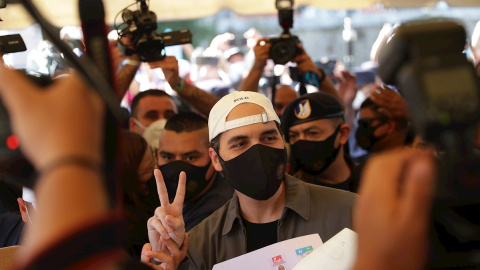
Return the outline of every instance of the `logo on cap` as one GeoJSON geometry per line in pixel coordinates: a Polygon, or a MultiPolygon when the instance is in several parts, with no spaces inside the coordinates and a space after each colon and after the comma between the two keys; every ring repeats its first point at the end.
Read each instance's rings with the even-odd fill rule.
{"type": "Polygon", "coordinates": [[[311,114],[311,107],[308,99],[306,99],[301,101],[300,101],[295,105],[294,110],[295,116],[300,119],[304,119],[308,118],[311,114]]]}

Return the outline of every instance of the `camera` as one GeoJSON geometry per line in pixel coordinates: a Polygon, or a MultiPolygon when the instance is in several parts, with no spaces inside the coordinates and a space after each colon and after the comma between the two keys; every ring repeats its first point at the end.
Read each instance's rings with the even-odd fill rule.
{"type": "Polygon", "coordinates": [[[443,151],[437,158],[438,166],[438,177],[431,215],[430,250],[427,269],[480,269],[480,219],[478,215],[480,208],[480,158],[474,144],[476,129],[480,119],[480,94],[478,80],[472,63],[462,54],[466,43],[466,33],[462,25],[456,21],[439,19],[428,21],[416,21],[403,24],[394,30],[389,40],[380,51],[378,74],[386,84],[396,84],[408,103],[413,116],[412,125],[424,139],[443,151]]]}
{"type": "Polygon", "coordinates": [[[15,34],[11,35],[8,35],[0,36],[0,52],[4,53],[4,54],[8,53],[12,53],[26,51],[26,46],[22,38],[19,34],[15,34]]]}
{"type": "Polygon", "coordinates": [[[278,17],[280,26],[283,28],[283,33],[277,38],[271,38],[270,40],[271,46],[269,54],[271,59],[277,64],[283,65],[287,63],[300,53],[300,52],[297,46],[300,42],[297,36],[292,35],[289,29],[293,27],[293,0],[276,0],[276,7],[278,11],[278,17]]]}
{"type": "Polygon", "coordinates": [[[142,62],[150,62],[164,59],[165,55],[165,47],[170,46],[191,43],[192,37],[190,30],[186,29],[159,34],[156,32],[157,28],[157,17],[155,13],[149,10],[146,0],[137,0],[139,7],[137,10],[133,11],[126,8],[121,11],[123,23],[119,27],[115,27],[117,30],[119,38],[118,39],[119,49],[127,56],[138,53],[142,62]],[[123,37],[130,37],[130,44],[124,44],[121,39],[123,37]]]}

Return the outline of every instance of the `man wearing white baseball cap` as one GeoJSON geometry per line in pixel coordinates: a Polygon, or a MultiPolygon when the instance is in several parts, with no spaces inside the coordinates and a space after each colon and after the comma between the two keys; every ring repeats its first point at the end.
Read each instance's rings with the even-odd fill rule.
{"type": "MultiPolygon", "coordinates": [[[[269,99],[263,95],[253,92],[236,91],[222,98],[212,109],[209,116],[209,137],[211,146],[209,153],[216,170],[224,173],[227,180],[235,190],[233,198],[188,233],[188,259],[180,266],[190,269],[212,269],[213,265],[280,241],[314,233],[318,233],[324,242],[346,227],[351,225],[352,208],[356,195],[349,192],[313,185],[303,182],[285,173],[286,155],[284,143],[279,126],[280,121],[269,99]]],[[[181,223],[169,222],[170,233],[182,237],[177,227],[171,225],[181,223]],[[173,233],[171,227],[175,227],[173,233]]],[[[177,196],[182,195],[177,190],[177,196]]],[[[153,250],[160,248],[152,246],[153,250]]]]}

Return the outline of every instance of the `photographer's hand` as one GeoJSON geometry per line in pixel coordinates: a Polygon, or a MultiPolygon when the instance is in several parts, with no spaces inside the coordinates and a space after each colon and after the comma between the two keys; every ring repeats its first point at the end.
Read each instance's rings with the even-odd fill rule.
{"type": "Polygon", "coordinates": [[[384,114],[393,119],[399,121],[406,121],[410,120],[410,113],[406,102],[398,93],[386,86],[382,86],[376,85],[374,89],[371,92],[371,100],[380,107],[379,112],[384,114]]]}
{"type": "MultiPolygon", "coordinates": [[[[139,54],[135,54],[128,56],[126,56],[128,60],[127,62],[117,74],[115,78],[116,80],[116,95],[119,100],[121,100],[130,87],[131,84],[134,79],[135,75],[138,70],[141,63],[139,54]]],[[[127,35],[120,38],[120,41],[130,49],[135,49],[131,42],[131,35],[127,35]]],[[[119,50],[119,48],[113,48],[111,49],[119,50]]]]}
{"type": "Polygon", "coordinates": [[[266,38],[263,38],[258,40],[253,50],[255,55],[255,61],[250,71],[237,90],[240,91],[251,91],[258,92],[258,87],[259,81],[263,74],[267,61],[270,57],[270,50],[271,46],[270,39],[266,38]]]}
{"type": "Polygon", "coordinates": [[[308,54],[307,54],[305,50],[301,44],[298,44],[297,47],[300,53],[290,61],[293,62],[297,63],[297,67],[301,75],[305,75],[308,72],[312,72],[316,74],[319,78],[323,76],[323,71],[319,70],[308,54]]]}
{"type": "Polygon", "coordinates": [[[176,87],[180,84],[179,83],[181,79],[179,75],[179,67],[177,59],[173,56],[167,56],[162,60],[156,61],[148,63],[151,69],[160,68],[161,68],[166,80],[172,88],[172,89],[176,87]]]}
{"type": "MultiPolygon", "coordinates": [[[[178,95],[188,102],[191,105],[201,114],[208,118],[211,109],[219,99],[212,94],[202,90],[193,85],[186,81],[183,81],[183,85],[181,89],[176,91],[178,95]]],[[[172,88],[173,89],[180,85],[181,80],[178,69],[178,62],[175,57],[171,56],[166,56],[165,59],[158,61],[148,63],[152,69],[157,68],[161,68],[164,74],[166,79],[172,88]]]]}
{"type": "Polygon", "coordinates": [[[0,93],[11,118],[13,131],[20,141],[25,155],[37,169],[41,169],[62,157],[79,156],[90,159],[102,164],[103,157],[101,154],[103,139],[100,132],[103,128],[103,104],[101,100],[81,79],[74,75],[58,79],[50,86],[44,89],[36,85],[18,71],[11,70],[3,65],[3,61],[0,61],[0,93]],[[79,102],[75,103],[76,98],[79,102]]]}
{"type": "Polygon", "coordinates": [[[357,261],[354,270],[401,270],[405,269],[414,270],[422,270],[428,253],[428,234],[431,208],[436,176],[433,157],[427,153],[408,149],[376,155],[368,162],[363,175],[358,198],[355,208],[353,226],[358,235],[358,248],[357,261]]]}
{"type": "Polygon", "coordinates": [[[268,38],[263,38],[258,40],[254,48],[253,49],[255,56],[255,61],[253,66],[252,69],[261,70],[262,72],[265,67],[267,63],[267,61],[270,57],[269,55],[271,46],[270,39],[268,38]]]}
{"type": "Polygon", "coordinates": [[[22,151],[40,173],[35,189],[38,207],[35,217],[35,226],[28,226],[23,243],[25,250],[23,249],[20,263],[29,263],[35,256],[51,247],[56,242],[89,224],[105,218],[109,212],[109,208],[101,172],[93,168],[74,162],[59,164],[65,158],[81,158],[101,167],[103,157],[104,104],[98,95],[84,82],[74,74],[57,80],[49,87],[42,89],[31,82],[19,72],[6,68],[0,59],[0,96],[9,113],[14,134],[19,138],[22,151]]]}
{"type": "Polygon", "coordinates": [[[297,66],[301,75],[305,75],[307,72],[311,72],[315,74],[319,78],[324,78],[320,84],[320,88],[319,90],[332,95],[338,100],[342,102],[334,85],[328,77],[323,73],[325,72],[317,67],[310,57],[306,52],[301,44],[298,44],[297,47],[300,53],[293,59],[290,61],[297,63],[297,66]]]}

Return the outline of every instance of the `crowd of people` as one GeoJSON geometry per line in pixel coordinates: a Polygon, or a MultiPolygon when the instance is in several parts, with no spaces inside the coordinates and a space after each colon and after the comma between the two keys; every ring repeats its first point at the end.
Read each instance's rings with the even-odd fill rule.
{"type": "Polygon", "coordinates": [[[358,84],[357,77],[339,64],[333,74],[328,74],[317,65],[299,43],[297,55],[290,61],[299,69],[300,81],[294,81],[285,67],[282,74],[274,74],[270,56],[270,39],[261,37],[257,31],[248,30],[245,37],[246,45],[238,47],[230,45],[235,36],[228,33],[216,37],[209,48],[199,51],[183,46],[192,63],[172,56],[154,62],[142,63],[137,53],[127,57],[118,50],[117,39],[112,39],[110,48],[116,69],[116,95],[129,114],[118,135],[117,164],[117,179],[108,179],[104,172],[104,123],[105,107],[100,99],[81,78],[68,70],[45,91],[13,70],[0,63],[0,97],[10,114],[14,133],[20,140],[23,153],[35,167],[39,175],[33,191],[24,187],[21,193],[1,175],[0,247],[19,245],[25,246],[14,265],[15,269],[104,269],[211,269],[216,264],[283,240],[315,233],[325,242],[344,228],[350,228],[358,233],[358,253],[354,269],[422,269],[427,259],[430,212],[436,177],[434,150],[411,130],[408,104],[394,87],[382,83],[379,78],[358,84]],[[108,181],[115,182],[115,193],[108,189],[108,181]],[[298,94],[305,84],[310,85],[306,94],[298,94]],[[359,92],[364,98],[358,102],[359,92]]]}

